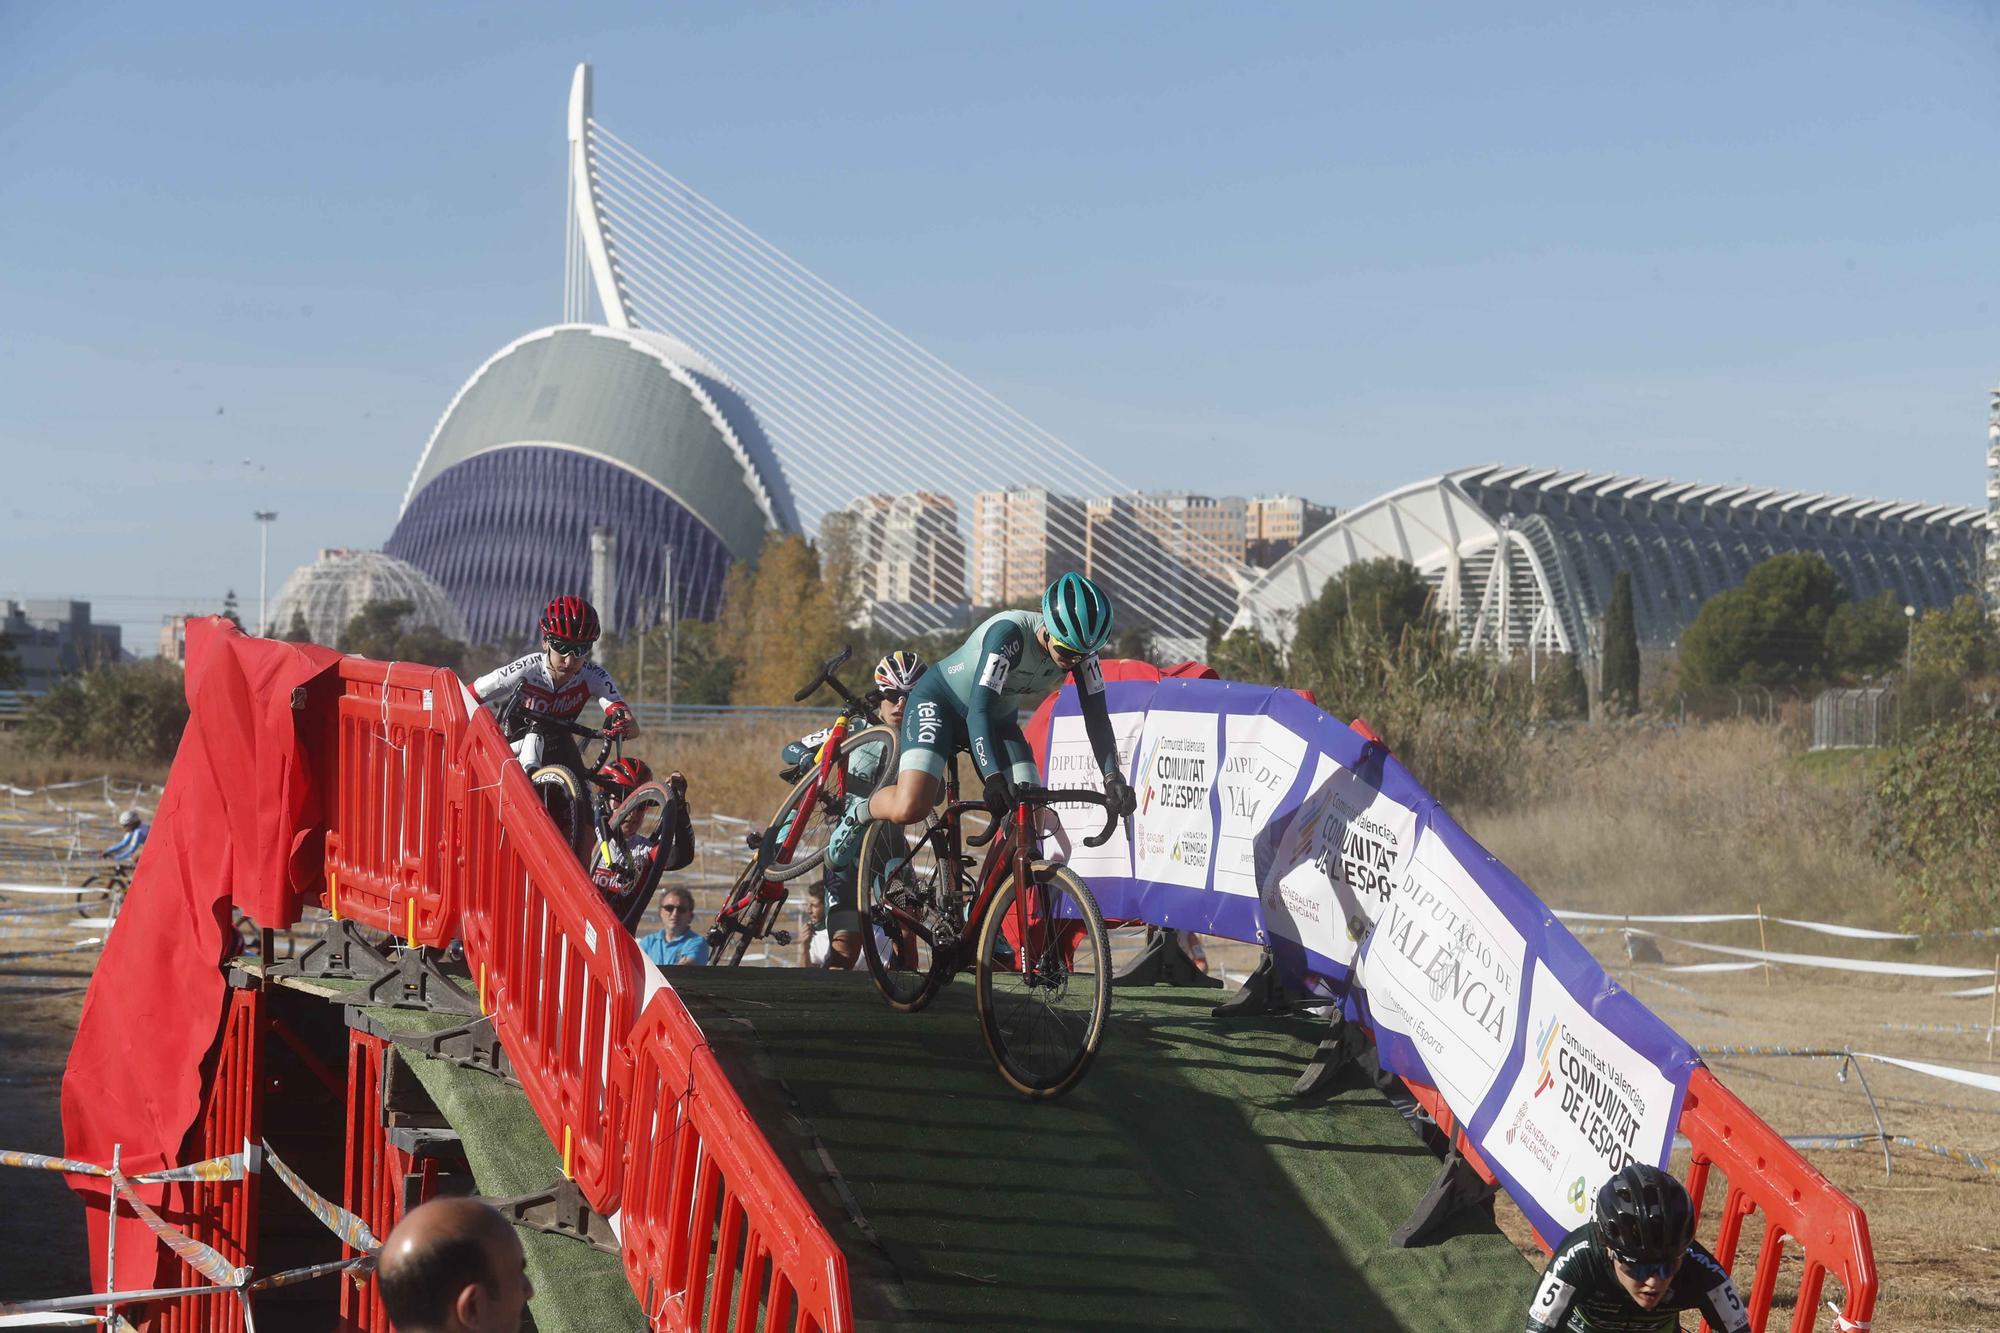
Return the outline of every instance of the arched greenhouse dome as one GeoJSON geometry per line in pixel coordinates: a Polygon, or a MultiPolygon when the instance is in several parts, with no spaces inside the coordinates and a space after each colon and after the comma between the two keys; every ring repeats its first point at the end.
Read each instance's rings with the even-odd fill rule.
{"type": "Polygon", "coordinates": [[[278,636],[288,632],[296,615],[303,617],[311,642],[337,647],[350,620],[367,605],[404,600],[414,607],[408,624],[431,626],[450,638],[464,642],[468,637],[465,619],[437,581],[408,562],[375,550],[325,549],[315,563],[296,569],[286,580],[272,608],[266,632],[278,636]]]}

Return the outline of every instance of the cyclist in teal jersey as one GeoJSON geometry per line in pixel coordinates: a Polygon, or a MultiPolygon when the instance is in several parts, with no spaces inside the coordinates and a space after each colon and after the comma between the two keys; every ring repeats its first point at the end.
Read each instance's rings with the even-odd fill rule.
{"type": "Polygon", "coordinates": [[[962,646],[930,669],[911,691],[901,730],[901,752],[896,783],[878,789],[870,799],[869,817],[909,825],[920,821],[935,807],[943,791],[945,769],[955,751],[971,753],[988,807],[997,817],[1013,809],[1015,788],[1040,780],[1032,753],[1018,723],[1018,712],[1075,677],[1085,726],[1109,795],[1121,814],[1130,815],[1136,802],[1120,767],[1096,654],[1109,638],[1112,624],[1111,601],[1093,581],[1071,571],[1058,578],[1043,595],[1041,612],[1004,611],[980,624],[962,646]]]}

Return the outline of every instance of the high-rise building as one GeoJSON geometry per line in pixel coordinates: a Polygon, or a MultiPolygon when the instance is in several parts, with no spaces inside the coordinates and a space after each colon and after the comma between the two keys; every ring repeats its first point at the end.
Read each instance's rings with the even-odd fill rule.
{"type": "Polygon", "coordinates": [[[1233,571],[1244,564],[1246,502],[1240,497],[1213,497],[1187,492],[1138,493],[1094,498],[1086,503],[1085,572],[1104,585],[1117,605],[1128,608],[1140,624],[1156,622],[1158,608],[1233,603],[1233,571]]]}
{"type": "Polygon", "coordinates": [[[874,494],[860,497],[843,509],[827,513],[821,521],[822,545],[838,553],[850,564],[855,587],[870,603],[959,608],[966,602],[965,545],[959,530],[956,503],[950,497],[926,491],[899,495],[874,494]]]}
{"type": "Polygon", "coordinates": [[[983,608],[1038,600],[1052,578],[1067,570],[1083,568],[1086,528],[1084,505],[1078,500],[1036,486],[977,492],[973,498],[972,603],[983,608]]]}
{"type": "Polygon", "coordinates": [[[1247,501],[1245,559],[1247,564],[1266,568],[1337,515],[1335,507],[1316,504],[1293,494],[1253,498],[1247,501]]]}
{"type": "Polygon", "coordinates": [[[190,616],[182,614],[163,617],[159,638],[160,658],[183,668],[187,665],[187,626],[190,616]]]}

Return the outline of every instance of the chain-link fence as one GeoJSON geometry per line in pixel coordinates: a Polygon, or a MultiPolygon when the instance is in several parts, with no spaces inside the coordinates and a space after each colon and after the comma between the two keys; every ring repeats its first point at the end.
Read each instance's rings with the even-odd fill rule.
{"type": "Polygon", "coordinates": [[[1897,695],[1887,687],[1827,689],[1818,695],[1813,702],[1811,750],[1880,746],[1892,742],[1897,734],[1897,695]]]}

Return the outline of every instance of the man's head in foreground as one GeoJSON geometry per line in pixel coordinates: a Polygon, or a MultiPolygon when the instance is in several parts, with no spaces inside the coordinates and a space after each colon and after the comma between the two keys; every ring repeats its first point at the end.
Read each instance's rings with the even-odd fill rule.
{"type": "Polygon", "coordinates": [[[523,1249],[513,1227],[491,1206],[475,1199],[449,1198],[426,1202],[405,1216],[383,1241],[376,1274],[384,1304],[398,1333],[516,1333],[533,1289],[525,1273],[523,1249]]]}

